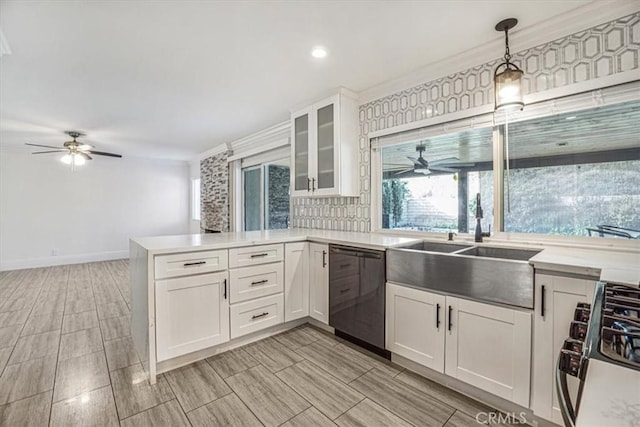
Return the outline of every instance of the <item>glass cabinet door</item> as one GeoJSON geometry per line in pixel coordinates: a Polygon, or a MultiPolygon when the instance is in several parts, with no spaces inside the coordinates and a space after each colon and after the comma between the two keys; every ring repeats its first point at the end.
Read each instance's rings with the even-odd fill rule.
{"type": "Polygon", "coordinates": [[[330,104],[317,110],[317,181],[315,184],[315,189],[325,189],[334,187],[334,174],[335,176],[334,166],[334,104],[330,104]]]}
{"type": "Polygon", "coordinates": [[[294,180],[294,191],[306,191],[310,188],[309,185],[309,114],[304,114],[294,119],[294,163],[294,171],[295,175],[294,180]]]}

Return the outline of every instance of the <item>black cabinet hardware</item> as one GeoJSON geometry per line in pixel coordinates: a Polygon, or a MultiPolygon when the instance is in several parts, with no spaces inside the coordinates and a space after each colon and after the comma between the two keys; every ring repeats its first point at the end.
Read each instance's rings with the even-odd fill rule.
{"type": "Polygon", "coordinates": [[[542,285],[541,288],[541,316],[544,317],[545,317],[545,313],[546,309],[545,305],[546,293],[545,285],[542,285]]]}
{"type": "Polygon", "coordinates": [[[439,329],[440,323],[440,304],[436,304],[436,328],[439,329]]]}
{"type": "Polygon", "coordinates": [[[197,262],[192,262],[184,263],[183,266],[186,267],[202,265],[206,264],[206,261],[201,261],[197,262]]]}
{"type": "Polygon", "coordinates": [[[252,287],[254,285],[258,285],[268,283],[268,280],[266,279],[263,280],[251,282],[252,287]]]}
{"type": "Polygon", "coordinates": [[[253,254],[249,257],[253,258],[256,258],[268,256],[268,253],[261,253],[259,254],[253,254]]]}
{"type": "Polygon", "coordinates": [[[322,253],[323,256],[322,267],[325,268],[327,264],[326,259],[327,252],[323,250],[322,253]]]}
{"type": "Polygon", "coordinates": [[[451,331],[452,325],[452,312],[453,310],[451,305],[449,305],[448,310],[448,331],[451,331]]]}
{"type": "Polygon", "coordinates": [[[258,315],[254,315],[252,316],[252,320],[254,320],[268,315],[270,313],[266,312],[264,312],[258,315]]]}
{"type": "Polygon", "coordinates": [[[224,279],[223,284],[224,282],[224,290],[223,295],[224,299],[227,299],[227,279],[224,279]]]}

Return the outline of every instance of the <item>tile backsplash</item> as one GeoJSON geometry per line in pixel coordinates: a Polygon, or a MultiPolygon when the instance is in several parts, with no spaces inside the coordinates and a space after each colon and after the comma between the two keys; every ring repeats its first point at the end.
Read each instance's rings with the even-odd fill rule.
{"type": "MultiPolygon", "coordinates": [[[[367,232],[371,230],[370,148],[368,134],[372,132],[429,118],[458,112],[493,103],[493,72],[502,59],[497,59],[402,91],[359,106],[359,165],[359,197],[293,198],[292,209],[292,226],[297,227],[367,232]]],[[[640,12],[632,14],[514,54],[511,60],[525,71],[524,85],[525,93],[534,93],[574,84],[632,70],[639,68],[640,45],[640,12]]]]}

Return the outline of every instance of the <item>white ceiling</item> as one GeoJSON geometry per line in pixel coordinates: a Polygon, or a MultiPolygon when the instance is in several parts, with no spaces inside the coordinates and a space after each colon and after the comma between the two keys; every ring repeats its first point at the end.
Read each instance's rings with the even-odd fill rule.
{"type": "Polygon", "coordinates": [[[5,146],[22,146],[26,142],[57,145],[68,139],[62,132],[71,129],[86,132],[85,142],[93,143],[97,150],[147,157],[187,159],[214,146],[246,136],[287,119],[292,108],[321,97],[341,85],[357,92],[402,76],[434,62],[502,38],[492,27],[501,19],[513,16],[520,20],[519,28],[531,27],[554,16],[585,5],[589,0],[480,1],[205,1],[1,1],[0,24],[13,53],[0,58],[0,142],[5,146]],[[330,55],[324,60],[311,59],[310,50],[314,45],[326,45],[330,55]]]}

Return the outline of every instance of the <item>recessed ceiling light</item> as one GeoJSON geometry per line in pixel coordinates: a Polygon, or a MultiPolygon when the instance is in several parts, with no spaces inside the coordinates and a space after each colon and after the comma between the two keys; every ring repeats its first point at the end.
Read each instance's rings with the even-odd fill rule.
{"type": "Polygon", "coordinates": [[[321,46],[317,46],[312,49],[311,54],[314,58],[325,58],[328,54],[327,49],[321,46]]]}

